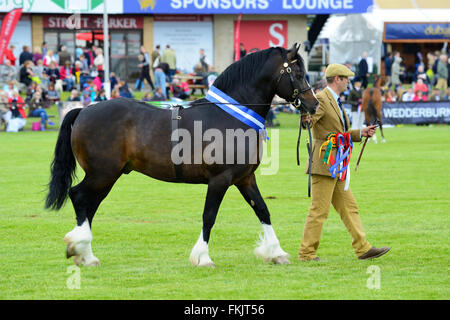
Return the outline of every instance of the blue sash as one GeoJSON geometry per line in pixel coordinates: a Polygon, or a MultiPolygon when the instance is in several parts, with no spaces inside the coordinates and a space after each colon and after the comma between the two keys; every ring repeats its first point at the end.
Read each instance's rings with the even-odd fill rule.
{"type": "Polygon", "coordinates": [[[205,98],[209,101],[215,104],[223,110],[234,117],[239,120],[258,131],[263,130],[266,132],[265,125],[265,119],[258,114],[252,110],[240,104],[223,92],[217,88],[213,86],[211,86],[205,98]]]}

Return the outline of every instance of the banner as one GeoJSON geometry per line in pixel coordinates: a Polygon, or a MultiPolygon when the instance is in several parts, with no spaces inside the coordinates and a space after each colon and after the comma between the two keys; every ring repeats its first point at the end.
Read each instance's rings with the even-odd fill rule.
{"type": "Polygon", "coordinates": [[[5,50],[6,50],[18,22],[22,14],[22,8],[17,8],[8,13],[5,17],[3,21],[0,36],[0,64],[3,64],[5,50]]]}
{"type": "Polygon", "coordinates": [[[418,42],[425,41],[450,41],[450,23],[446,22],[447,23],[390,23],[386,22],[384,28],[383,42],[403,42],[406,40],[410,41],[413,40],[418,42]]]}
{"type": "Polygon", "coordinates": [[[293,14],[337,14],[366,13],[373,5],[373,0],[271,0],[123,0],[123,13],[162,14],[293,14]]]}
{"type": "Polygon", "coordinates": [[[240,29],[242,14],[239,14],[238,20],[236,24],[234,32],[235,32],[234,43],[235,58],[234,60],[235,62],[239,60],[241,58],[240,55],[240,29]]]}
{"type": "MultiPolygon", "coordinates": [[[[387,125],[408,124],[425,124],[450,123],[450,101],[433,102],[409,102],[387,103],[383,103],[382,110],[382,122],[387,125]]],[[[350,104],[344,104],[345,109],[350,121],[351,121],[351,108],[350,104]]]]}
{"type": "MultiPolygon", "coordinates": [[[[240,43],[243,43],[247,53],[251,53],[271,47],[283,47],[287,49],[287,45],[288,41],[287,37],[288,31],[288,25],[287,20],[243,20],[240,24],[240,43]]],[[[235,31],[237,28],[237,22],[235,22],[235,31]]]]}

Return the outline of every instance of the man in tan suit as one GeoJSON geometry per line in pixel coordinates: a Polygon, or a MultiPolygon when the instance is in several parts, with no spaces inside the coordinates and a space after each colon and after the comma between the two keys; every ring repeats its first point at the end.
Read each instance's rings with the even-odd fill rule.
{"type": "MultiPolygon", "coordinates": [[[[304,228],[302,242],[299,251],[299,261],[320,261],[316,254],[320,241],[323,223],[327,219],[331,203],[339,214],[352,238],[352,246],[359,259],[369,259],[379,257],[389,251],[389,247],[378,248],[372,247],[367,240],[361,223],[357,205],[350,189],[345,190],[345,181],[339,180],[339,175],[333,178],[328,170],[331,165],[321,162],[326,149],[322,146],[330,133],[341,133],[348,132],[353,142],[360,142],[362,137],[371,137],[375,132],[377,126],[369,126],[359,130],[349,130],[349,121],[338,95],[346,90],[349,83],[348,77],[354,76],[354,73],[344,66],[339,64],[330,64],[327,68],[325,74],[328,86],[316,95],[320,103],[316,113],[312,116],[302,116],[302,122],[310,122],[314,138],[312,144],[311,188],[312,194],[312,201],[304,228]]],[[[334,159],[336,159],[336,148],[333,148],[332,153],[334,159]]],[[[350,174],[349,168],[346,175],[350,174]]]]}

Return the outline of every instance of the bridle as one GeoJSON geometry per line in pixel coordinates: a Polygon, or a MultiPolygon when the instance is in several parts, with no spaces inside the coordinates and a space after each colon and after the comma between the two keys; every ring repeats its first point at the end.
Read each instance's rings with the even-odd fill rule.
{"type": "MultiPolygon", "coordinates": [[[[301,101],[299,97],[302,94],[311,90],[313,90],[307,81],[308,87],[303,89],[299,84],[299,88],[295,88],[295,82],[290,65],[296,63],[298,59],[289,62],[285,51],[281,49],[281,53],[283,60],[283,64],[278,77],[276,81],[276,87],[278,87],[282,77],[288,74],[293,91],[291,98],[294,100],[288,102],[298,109],[302,108],[301,107],[301,101]]],[[[308,197],[311,197],[311,176],[312,154],[312,143],[311,130],[309,122],[307,122],[306,125],[309,135],[309,141],[307,141],[307,149],[309,157],[308,188],[308,197]]],[[[297,164],[300,165],[299,154],[299,149],[301,136],[302,124],[301,120],[302,112],[300,115],[299,127],[299,131],[297,143],[297,164]]]]}
{"type": "Polygon", "coordinates": [[[301,105],[301,101],[299,97],[302,94],[313,89],[306,80],[308,87],[303,89],[299,84],[299,88],[296,88],[295,84],[295,80],[290,65],[291,65],[297,62],[297,59],[289,62],[287,58],[286,51],[281,50],[281,54],[283,59],[283,64],[278,77],[276,81],[276,88],[278,88],[281,79],[284,75],[288,75],[289,77],[293,92],[291,97],[293,101],[286,100],[295,107],[299,109],[301,105]]]}

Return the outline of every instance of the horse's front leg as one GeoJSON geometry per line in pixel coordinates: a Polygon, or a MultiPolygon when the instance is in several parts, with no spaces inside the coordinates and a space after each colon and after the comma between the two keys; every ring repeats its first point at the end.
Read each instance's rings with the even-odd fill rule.
{"type": "Polygon", "coordinates": [[[259,191],[254,174],[253,174],[246,179],[240,182],[236,185],[243,196],[253,209],[262,225],[263,232],[263,236],[260,236],[260,241],[257,248],[254,251],[255,255],[261,258],[265,261],[277,264],[288,264],[290,263],[288,259],[289,255],[281,247],[279,241],[271,224],[269,211],[259,191]]]}
{"type": "Polygon", "coordinates": [[[211,178],[209,182],[203,215],[203,227],[199,237],[190,254],[190,261],[194,266],[215,267],[215,265],[209,256],[208,244],[210,237],[210,233],[215,221],[218,211],[220,205],[226,192],[230,185],[231,178],[225,173],[211,178]]]}

